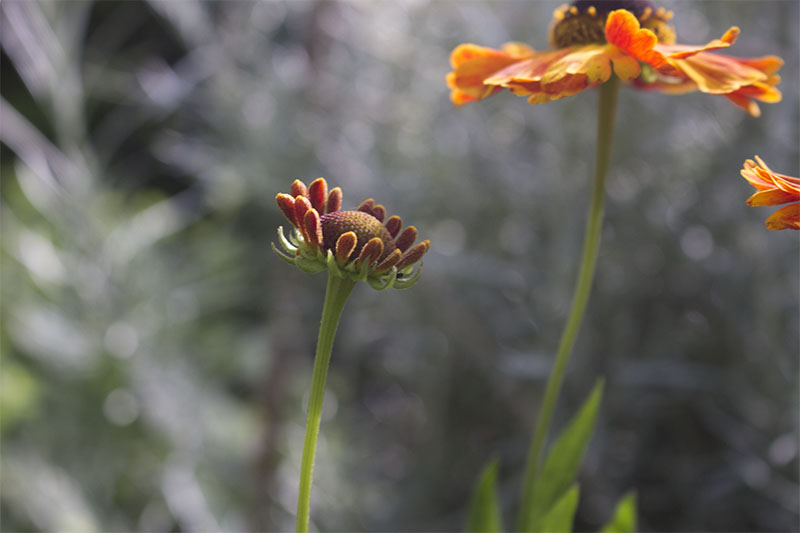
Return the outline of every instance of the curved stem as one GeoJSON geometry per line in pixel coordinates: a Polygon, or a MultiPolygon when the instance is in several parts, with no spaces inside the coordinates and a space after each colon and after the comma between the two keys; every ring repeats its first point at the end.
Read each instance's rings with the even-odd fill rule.
{"type": "Polygon", "coordinates": [[[580,267],[573,298],[571,310],[560,341],[553,368],[548,379],[527,461],[519,519],[519,531],[530,531],[533,507],[530,502],[535,498],[534,484],[541,460],[542,450],[563,380],[567,364],[578,333],[587,304],[593,280],[601,235],[605,193],[605,179],[609,164],[613,133],[613,127],[619,84],[619,80],[614,75],[609,81],[599,86],[599,105],[597,135],[597,145],[594,182],[580,267]]]}
{"type": "Polygon", "coordinates": [[[309,521],[310,497],[316,448],[319,432],[326,379],[334,340],[340,317],[347,299],[356,283],[347,277],[341,278],[331,272],[329,274],[314,364],[311,391],[309,399],[308,414],[302,457],[296,528],[298,533],[308,533],[309,521]]]}

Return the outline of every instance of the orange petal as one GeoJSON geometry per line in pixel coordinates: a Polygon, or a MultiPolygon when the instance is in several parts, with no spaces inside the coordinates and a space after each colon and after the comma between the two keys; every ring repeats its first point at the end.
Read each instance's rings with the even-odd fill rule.
{"type": "Polygon", "coordinates": [[[738,58],[739,62],[763,72],[767,75],[773,74],[780,69],[784,62],[780,57],[774,56],[766,56],[758,58],[738,58]]]}
{"type": "Polygon", "coordinates": [[[372,215],[376,218],[381,222],[385,219],[386,211],[384,206],[379,204],[380,205],[375,205],[372,210],[372,215]]]}
{"type": "Polygon", "coordinates": [[[539,53],[532,57],[509,66],[485,80],[486,84],[504,87],[521,96],[530,95],[529,103],[536,104],[572,95],[606,81],[611,76],[611,62],[613,51],[607,45],[585,45],[539,53]]]}
{"type": "Polygon", "coordinates": [[[779,205],[786,203],[800,200],[800,196],[796,194],[791,193],[777,189],[771,189],[767,190],[762,190],[758,191],[749,197],[746,201],[747,205],[752,206],[779,205]]]}
{"type": "Polygon", "coordinates": [[[724,35],[719,39],[713,40],[704,45],[699,46],[685,45],[657,45],[657,50],[665,55],[669,59],[684,59],[699,53],[726,48],[730,46],[734,43],[740,32],[739,28],[734,26],[728,29],[724,35]]]}
{"type": "Polygon", "coordinates": [[[288,194],[281,193],[276,196],[276,200],[277,204],[285,216],[294,226],[298,226],[295,215],[294,199],[288,194]]]}
{"type": "Polygon", "coordinates": [[[657,68],[662,67],[667,64],[664,55],[655,49],[658,42],[656,35],[651,30],[641,28],[638,19],[627,10],[620,9],[611,12],[606,20],[605,33],[607,42],[615,46],[638,60],[657,68]]]}
{"type": "Polygon", "coordinates": [[[406,252],[401,259],[395,266],[400,270],[419,261],[422,257],[430,248],[430,241],[426,240],[418,244],[406,252]]]}
{"type": "Polygon", "coordinates": [[[377,266],[375,272],[379,274],[383,273],[388,271],[399,262],[402,257],[403,253],[399,249],[395,249],[380,262],[377,266]]]}
{"type": "Polygon", "coordinates": [[[371,215],[375,202],[373,198],[369,198],[361,203],[357,209],[359,211],[364,212],[371,215]]]}
{"type": "Polygon", "coordinates": [[[329,192],[328,197],[327,204],[325,210],[325,214],[337,211],[341,208],[342,198],[342,190],[340,187],[336,187],[329,192]]]}
{"type": "Polygon", "coordinates": [[[761,114],[761,110],[757,103],[745,96],[735,92],[730,94],[726,94],[725,97],[734,104],[741,108],[750,115],[754,117],[759,117],[761,114]]]}
{"type": "Polygon", "coordinates": [[[392,216],[386,221],[385,226],[393,238],[396,237],[402,225],[402,219],[398,216],[392,216]]]}
{"type": "Polygon", "coordinates": [[[417,237],[418,233],[417,229],[413,226],[407,226],[400,234],[395,241],[398,249],[404,252],[413,244],[417,237]]]}
{"type": "Polygon", "coordinates": [[[780,93],[772,87],[779,82],[779,78],[767,74],[741,61],[737,58],[718,54],[704,53],[681,59],[670,59],[669,64],[683,76],[692,80],[700,91],[713,94],[729,94],[750,86],[754,86],[753,92],[768,95],[766,101],[770,100],[775,101],[780,99],[780,93]]]}
{"type": "Polygon", "coordinates": [[[800,230],[800,204],[796,203],[784,207],[780,209],[767,218],[765,224],[768,230],[780,230],[787,229],[800,230]]]}
{"type": "Polygon", "coordinates": [[[384,245],[380,237],[374,237],[367,242],[362,249],[356,261],[357,266],[360,266],[366,262],[369,265],[376,261],[383,253],[384,245]]]}
{"type": "Polygon", "coordinates": [[[774,188],[774,184],[769,174],[763,176],[758,170],[757,164],[752,160],[747,159],[744,164],[744,168],[740,172],[741,176],[745,178],[750,184],[760,190],[774,188]]]}
{"type": "Polygon", "coordinates": [[[323,237],[319,213],[314,209],[310,209],[305,213],[304,222],[307,238],[307,242],[318,248],[322,246],[323,241],[323,237]]]}
{"type": "Polygon", "coordinates": [[[308,189],[308,193],[311,204],[314,209],[321,213],[324,213],[328,194],[328,187],[324,178],[319,178],[310,184],[308,189]]]}
{"type": "Polygon", "coordinates": [[[357,244],[357,235],[352,231],[348,231],[339,236],[335,245],[335,254],[337,261],[340,266],[345,264],[355,249],[357,244]]]}
{"type": "Polygon", "coordinates": [[[306,213],[313,208],[308,200],[305,196],[300,195],[296,196],[294,201],[295,217],[298,223],[297,226],[305,239],[308,239],[308,235],[306,231],[304,223],[306,213]]]}
{"type": "Polygon", "coordinates": [[[308,199],[308,190],[305,184],[301,180],[297,179],[291,184],[290,190],[292,197],[300,196],[304,196],[308,199]]]}

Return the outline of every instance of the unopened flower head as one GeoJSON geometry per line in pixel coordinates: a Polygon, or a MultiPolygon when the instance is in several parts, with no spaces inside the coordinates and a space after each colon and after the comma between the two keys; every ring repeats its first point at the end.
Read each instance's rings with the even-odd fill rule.
{"type": "Polygon", "coordinates": [[[787,229],[800,230],[800,179],[773,172],[760,157],[755,156],[755,161],[749,159],[745,161],[741,174],[757,191],[747,199],[746,204],[752,206],[760,206],[789,204],[776,211],[766,219],[765,226],[770,230],[780,230],[787,229]]]}
{"type": "Polygon", "coordinates": [[[673,14],[645,0],[578,0],[556,9],[550,29],[551,49],[538,52],[523,43],[508,43],[498,50],[472,44],[460,44],[451,53],[452,72],[446,76],[453,104],[460,105],[485,98],[502,89],[527,97],[530,104],[539,104],[572,95],[606,82],[614,74],[638,89],[677,94],[698,90],[706,93],[722,95],[755,117],[761,113],[755,100],[771,103],[780,101],[782,95],[775,87],[781,79],[775,74],[783,63],[779,57],[737,58],[709,52],[730,47],[739,35],[739,27],[732,27],[720,38],[701,46],[675,44],[675,31],[670,23],[673,14]]]}
{"type": "Polygon", "coordinates": [[[421,271],[421,259],[430,247],[430,241],[426,240],[414,245],[418,231],[413,225],[402,228],[402,219],[396,215],[386,219],[386,209],[372,199],[365,200],[356,210],[341,211],[342,192],[339,186],[329,191],[325,179],[319,178],[307,186],[298,179],[291,184],[291,194],[280,193],[276,197],[277,204],[294,228],[287,237],[280,226],[278,230],[278,237],[284,252],[279,251],[273,242],[272,248],[283,259],[309,273],[314,273],[327,269],[340,276],[368,282],[374,289],[407,288],[417,282],[421,271]]]}

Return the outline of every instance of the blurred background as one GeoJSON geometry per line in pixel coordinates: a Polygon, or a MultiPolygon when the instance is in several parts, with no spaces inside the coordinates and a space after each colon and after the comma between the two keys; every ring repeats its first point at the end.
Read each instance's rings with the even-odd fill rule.
{"type": "MultiPolygon", "coordinates": [[[[472,483],[491,455],[501,459],[500,490],[507,525],[512,523],[535,412],[571,298],[589,196],[596,110],[593,91],[535,108],[505,92],[477,105],[453,109],[444,83],[450,49],[463,41],[495,46],[517,39],[542,50],[554,3],[544,2],[42,2],[7,0],[0,5],[2,57],[2,371],[0,375],[2,531],[273,531],[293,529],[305,405],[326,278],[289,268],[269,251],[278,225],[286,225],[273,198],[294,180],[322,177],[343,188],[347,208],[373,196],[432,241],[421,282],[411,290],[378,293],[361,284],[348,301],[333,354],[315,475],[311,526],[324,531],[461,531],[472,483]]],[[[798,531],[798,234],[765,231],[764,220],[774,209],[745,206],[752,189],[738,174],[744,160],[759,153],[775,171],[798,176],[798,2],[670,2],[680,43],[703,44],[736,24],[743,30],[732,56],[782,55],[784,100],[754,120],[722,98],[696,93],[681,97],[621,90],[602,251],[596,283],[553,426],[560,429],[601,375],[608,380],[601,417],[582,471],[578,531],[598,530],[623,492],[637,490],[642,531],[798,531]]]]}

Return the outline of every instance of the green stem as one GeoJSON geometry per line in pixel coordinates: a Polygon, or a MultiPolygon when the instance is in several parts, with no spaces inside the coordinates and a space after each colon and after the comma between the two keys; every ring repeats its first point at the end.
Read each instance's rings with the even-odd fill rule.
{"type": "Polygon", "coordinates": [[[299,496],[298,501],[296,529],[298,533],[308,533],[309,521],[310,497],[316,446],[318,439],[326,379],[334,340],[340,317],[348,297],[356,283],[347,277],[341,278],[330,271],[328,281],[320,326],[312,379],[311,391],[309,399],[308,414],[301,467],[299,496]]]}
{"type": "Polygon", "coordinates": [[[531,530],[535,482],[541,460],[542,450],[548,431],[555,405],[562,385],[566,367],[576,339],[587,304],[593,280],[601,235],[605,193],[605,179],[609,164],[619,80],[613,75],[609,81],[599,86],[599,105],[597,135],[597,145],[594,182],[580,267],[570,313],[560,341],[553,368],[548,379],[527,461],[518,525],[520,531],[526,532],[531,530]]]}

